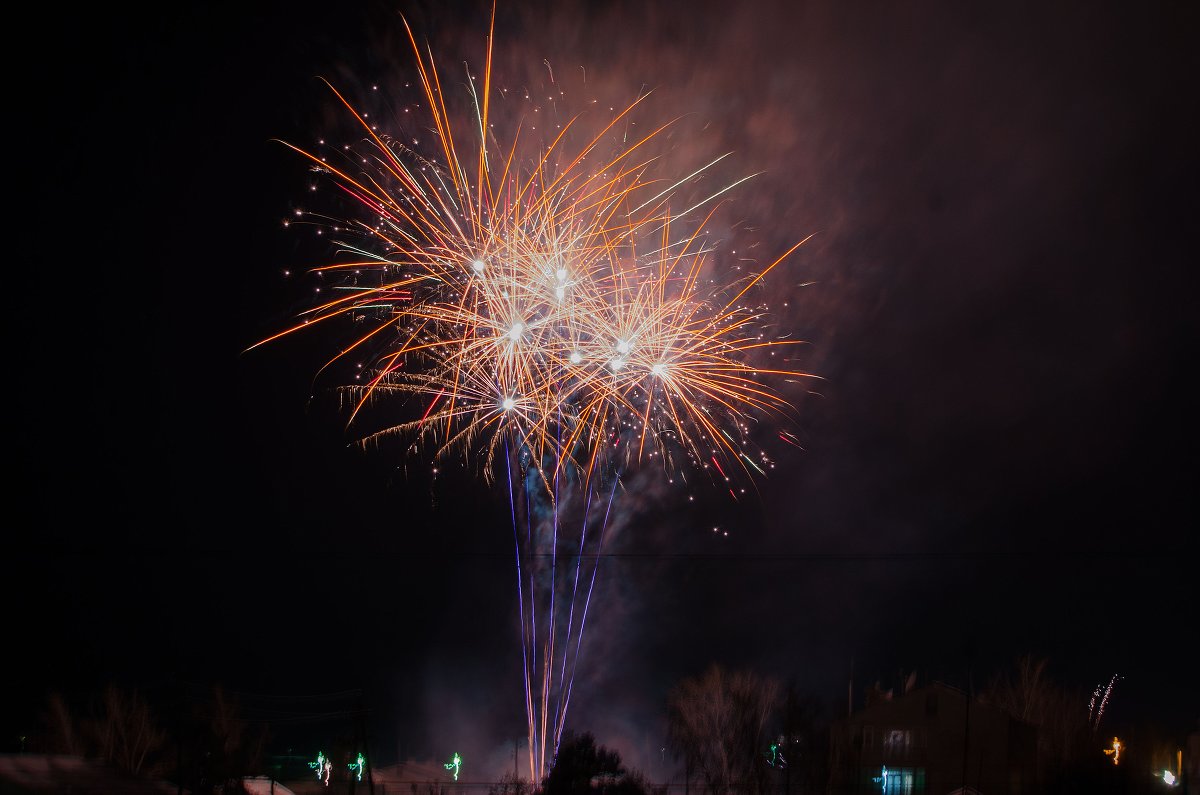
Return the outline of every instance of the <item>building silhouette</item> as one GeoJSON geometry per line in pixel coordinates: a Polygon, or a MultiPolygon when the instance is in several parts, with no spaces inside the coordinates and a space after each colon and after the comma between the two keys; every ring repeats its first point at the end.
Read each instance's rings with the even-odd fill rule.
{"type": "Polygon", "coordinates": [[[830,795],[940,795],[982,793],[989,795],[1028,795],[1037,791],[1037,737],[1036,728],[967,696],[962,690],[938,682],[895,696],[880,693],[866,707],[831,725],[830,795]]]}

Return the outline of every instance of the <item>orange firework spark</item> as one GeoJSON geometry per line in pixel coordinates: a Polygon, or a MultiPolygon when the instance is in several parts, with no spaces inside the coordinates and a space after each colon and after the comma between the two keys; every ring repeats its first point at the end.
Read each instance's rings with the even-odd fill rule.
{"type": "Polygon", "coordinates": [[[646,97],[621,110],[577,151],[566,153],[564,143],[574,118],[542,153],[523,162],[519,127],[506,147],[498,145],[488,120],[491,54],[469,133],[461,136],[452,124],[432,56],[425,56],[406,24],[438,146],[434,156],[421,156],[375,129],[337,89],[331,89],[367,134],[351,166],[336,167],[317,155],[286,143],[328,173],[366,212],[340,231],[360,233],[358,239],[337,241],[355,258],[321,267],[322,274],[378,272],[379,284],[355,288],[305,311],[297,323],[253,347],[348,314],[375,320],[334,359],[378,350],[367,384],[350,386],[356,400],[351,422],[368,403],[388,394],[427,395],[429,407],[423,416],[362,435],[362,444],[398,433],[433,442],[436,458],[453,451],[481,457],[489,480],[505,438],[531,451],[534,461],[550,462],[546,482],[563,466],[590,473],[614,449],[602,441],[632,432],[631,443],[620,447],[622,469],[648,456],[676,462],[675,450],[694,463],[727,458],[749,474],[743,450],[746,422],[761,413],[788,414],[788,401],[762,381],[764,376],[808,376],[792,369],[764,369],[748,360],[754,353],[800,343],[765,337],[765,307],[751,305],[746,294],[804,241],[741,283],[704,290],[700,277],[711,252],[700,243],[707,217],[678,239],[668,203],[674,189],[703,168],[666,187],[645,178],[651,148],[665,124],[607,157],[600,154],[608,133],[646,97]],[[469,141],[470,157],[459,154],[463,141],[469,141]]]}
{"type": "MultiPolygon", "coordinates": [[[[760,366],[799,342],[769,336],[766,305],[752,301],[751,290],[805,241],[797,243],[760,271],[730,284],[714,284],[706,278],[713,251],[702,242],[720,196],[743,181],[739,179],[676,215],[669,205],[677,190],[724,158],[720,157],[678,179],[650,179],[655,148],[668,124],[631,139],[612,134],[646,100],[644,95],[612,115],[583,145],[571,148],[572,130],[584,126],[578,115],[542,146],[518,123],[503,142],[490,119],[493,69],[490,34],[481,91],[468,84],[472,111],[464,124],[455,123],[432,55],[422,50],[406,22],[429,128],[435,132],[435,150],[422,153],[377,129],[336,87],[328,86],[364,132],[360,146],[348,148],[344,166],[288,143],[357,203],[362,215],[332,228],[346,259],[319,268],[324,277],[347,276],[343,293],[305,310],[294,324],[251,347],[350,317],[360,329],[327,366],[352,355],[368,357],[367,381],[344,387],[354,398],[350,422],[383,397],[418,398],[419,408],[402,420],[359,435],[363,445],[391,435],[431,444],[435,459],[454,454],[478,461],[489,481],[508,464],[509,450],[521,450],[553,500],[560,475],[570,472],[586,483],[598,472],[623,471],[647,459],[659,459],[668,470],[694,465],[731,482],[733,463],[747,476],[770,462],[746,452],[751,425],[758,416],[790,417],[792,406],[767,380],[811,375],[782,366],[760,366]],[[362,273],[376,274],[367,286],[362,273]]],[[[535,727],[531,716],[531,772],[537,781],[544,772],[546,719],[541,724],[540,762],[533,759],[535,727]]]]}

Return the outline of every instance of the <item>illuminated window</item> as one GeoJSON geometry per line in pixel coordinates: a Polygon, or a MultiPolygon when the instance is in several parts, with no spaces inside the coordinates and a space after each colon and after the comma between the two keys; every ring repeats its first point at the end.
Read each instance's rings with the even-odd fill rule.
{"type": "Polygon", "coordinates": [[[925,791],[925,770],[921,768],[892,768],[885,765],[881,768],[876,768],[871,778],[872,790],[883,795],[922,795],[925,791]]]}

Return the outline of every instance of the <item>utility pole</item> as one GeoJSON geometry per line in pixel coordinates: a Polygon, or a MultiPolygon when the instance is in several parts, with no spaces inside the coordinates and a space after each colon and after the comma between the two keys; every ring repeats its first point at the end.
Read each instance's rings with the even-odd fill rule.
{"type": "Polygon", "coordinates": [[[968,637],[967,644],[967,681],[963,749],[962,774],[962,792],[966,795],[968,772],[969,726],[970,710],[971,705],[973,640],[968,637]]]}
{"type": "Polygon", "coordinates": [[[173,717],[175,728],[177,795],[184,795],[184,766],[182,748],[183,734],[185,729],[182,716],[186,700],[186,689],[184,683],[173,676],[172,681],[174,691],[177,699],[173,717]]]}

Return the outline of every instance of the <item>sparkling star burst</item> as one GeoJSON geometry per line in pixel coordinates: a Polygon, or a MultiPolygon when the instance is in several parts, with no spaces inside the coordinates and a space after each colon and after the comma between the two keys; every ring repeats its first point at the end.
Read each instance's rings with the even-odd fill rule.
{"type": "Polygon", "coordinates": [[[359,204],[362,215],[337,229],[346,259],[319,268],[326,280],[347,276],[336,295],[304,311],[299,322],[259,344],[348,315],[360,321],[357,336],[338,357],[370,355],[365,384],[348,387],[356,396],[351,422],[367,404],[386,396],[421,397],[425,407],[421,415],[362,435],[364,444],[388,435],[408,435],[433,444],[435,459],[454,451],[481,458],[488,478],[505,438],[530,451],[549,481],[560,466],[588,471],[616,458],[623,469],[647,457],[714,467],[728,477],[723,461],[737,460],[747,472],[762,465],[745,447],[747,424],[760,414],[787,414],[790,405],[762,377],[807,375],[784,367],[764,367],[778,349],[800,343],[766,336],[766,306],[752,302],[750,290],[804,241],[741,282],[715,284],[704,276],[712,253],[703,243],[706,217],[680,236],[668,203],[675,188],[713,163],[668,185],[644,177],[661,127],[610,154],[605,149],[609,134],[645,97],[615,114],[586,144],[569,154],[562,146],[574,118],[545,151],[523,158],[519,130],[505,148],[478,133],[489,128],[486,76],[483,98],[477,98],[472,155],[461,157],[434,63],[424,59],[409,30],[438,147],[434,155],[418,154],[397,137],[381,133],[334,88],[334,92],[367,134],[342,166],[290,144],[359,204]]]}

